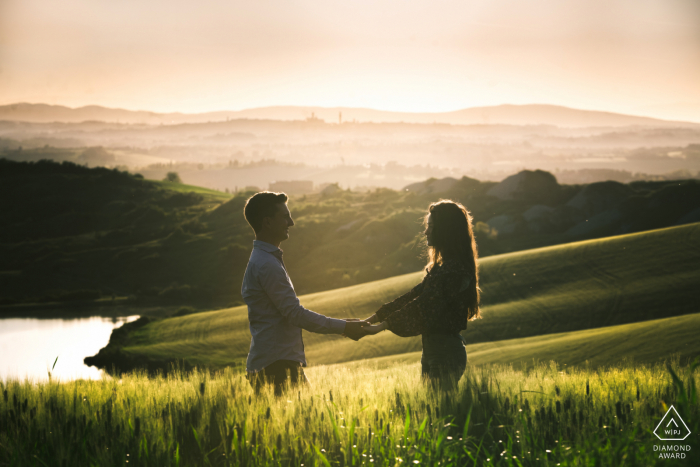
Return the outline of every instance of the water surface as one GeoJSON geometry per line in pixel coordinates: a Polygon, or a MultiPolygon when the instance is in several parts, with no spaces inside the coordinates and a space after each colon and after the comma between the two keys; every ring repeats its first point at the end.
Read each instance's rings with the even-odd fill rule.
{"type": "Polygon", "coordinates": [[[0,318],[0,380],[11,378],[42,380],[48,379],[48,372],[59,357],[51,376],[64,381],[74,379],[101,379],[102,372],[96,368],[86,366],[82,360],[87,356],[94,355],[108,343],[112,330],[128,322],[136,320],[138,316],[116,318],[94,317],[62,319],[14,318],[0,318]]]}

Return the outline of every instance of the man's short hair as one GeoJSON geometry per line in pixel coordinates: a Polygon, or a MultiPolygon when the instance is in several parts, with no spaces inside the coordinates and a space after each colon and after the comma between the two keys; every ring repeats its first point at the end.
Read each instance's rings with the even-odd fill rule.
{"type": "Polygon", "coordinates": [[[257,234],[262,227],[264,217],[274,217],[278,211],[277,204],[288,202],[288,196],[284,193],[270,192],[266,191],[257,193],[247,200],[244,210],[245,218],[257,234]]]}

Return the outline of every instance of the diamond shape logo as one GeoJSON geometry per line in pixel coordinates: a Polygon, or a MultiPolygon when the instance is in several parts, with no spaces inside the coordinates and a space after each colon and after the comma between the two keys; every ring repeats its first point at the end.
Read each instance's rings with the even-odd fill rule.
{"type": "Polygon", "coordinates": [[[673,406],[671,406],[653,432],[660,440],[667,441],[681,441],[686,439],[691,433],[687,426],[673,406]]]}

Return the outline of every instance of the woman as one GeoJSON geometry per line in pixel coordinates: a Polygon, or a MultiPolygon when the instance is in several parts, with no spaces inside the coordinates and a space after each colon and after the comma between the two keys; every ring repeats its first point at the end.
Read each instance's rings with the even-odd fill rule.
{"type": "Polygon", "coordinates": [[[480,318],[478,277],[477,250],[472,227],[472,218],[464,206],[448,199],[431,204],[424,221],[429,260],[426,268],[427,274],[421,283],[407,293],[381,307],[367,321],[380,324],[364,328],[374,334],[387,329],[402,337],[422,335],[423,352],[421,360],[422,376],[432,380],[442,381],[449,379],[456,383],[466,368],[467,357],[460,331],[467,329],[467,321],[480,318]]]}

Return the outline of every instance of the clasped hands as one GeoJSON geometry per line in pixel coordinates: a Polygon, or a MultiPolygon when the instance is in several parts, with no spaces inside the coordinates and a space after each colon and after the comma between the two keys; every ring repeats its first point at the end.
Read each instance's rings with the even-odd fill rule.
{"type": "Polygon", "coordinates": [[[375,324],[379,322],[376,314],[364,320],[360,320],[355,318],[345,318],[346,324],[343,336],[348,337],[356,341],[368,335],[374,335],[388,328],[386,322],[375,324]]]}

